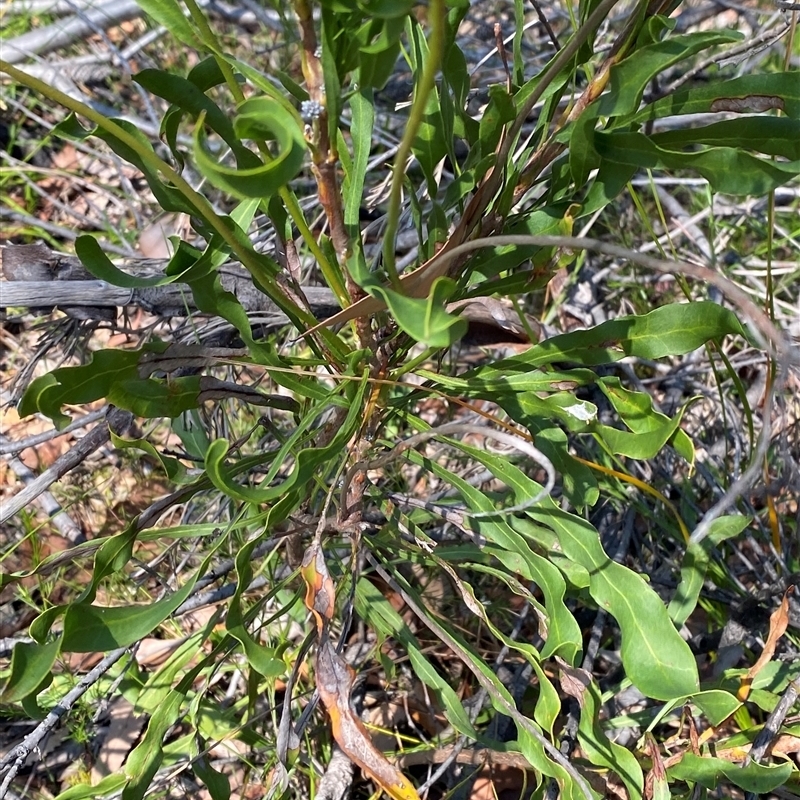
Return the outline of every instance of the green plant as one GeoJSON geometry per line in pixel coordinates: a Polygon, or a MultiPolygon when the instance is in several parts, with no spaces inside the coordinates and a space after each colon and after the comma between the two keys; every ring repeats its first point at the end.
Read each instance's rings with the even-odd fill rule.
{"type": "MultiPolygon", "coordinates": [[[[391,591],[469,672],[496,716],[509,716],[517,728],[513,748],[532,771],[540,798],[553,780],[564,797],[600,797],[590,780],[601,769],[615,773],[631,797],[669,796],[668,783],[769,792],[793,775],[789,761],[732,768],[722,759],[688,750],[664,772],[657,724],[682,706],[713,729],[744,707],[735,683],[701,684],[695,657],[678,631],[696,608],[713,549],[742,532],[749,520],[724,508],[704,519],[628,474],[627,463],[651,459],[669,446],[691,472],[696,446],[681,424],[691,398],[671,416],[654,409],[651,397],[605,369],[629,357],[648,363],[719,345],[727,336],[761,347],[785,367],[790,345],[766,314],[737,286],[710,268],[637,254],[615,244],[571,235],[576,224],[610,206],[641,168],[700,174],[715,193],[763,195],[800,174],[800,85],[795,71],[721,78],[642,104],[647,85],[672,66],[740,37],[725,31],[673,34],[668,14],[677,3],[638,2],[605,56],[596,56],[592,43],[614,0],[581,3],[571,36],[543,70],[530,77],[516,45],[506,85],[493,85],[480,120],[466,112],[469,78],[457,35],[469,4],[431,0],[423,21],[410,1],[321,2],[318,22],[306,0],[293,3],[302,38],[303,85],[284,72],[272,78],[224,51],[195,2],[158,1],[141,4],[182,43],[206,56],[185,76],[149,69],[134,79],[168,106],[160,129],[172,160],[168,162],[131,123],[109,119],[0,61],[0,71],[71,112],[55,133],[81,140],[93,135],[141,171],[163,210],[190,214],[199,243],[179,242],[163,276],[143,279],[120,271],[91,236],[78,237],[75,250],[93,276],[125,288],[185,283],[200,311],[223,318],[235,329],[244,348],[180,350],[154,338],[135,349],[98,350],[86,364],[59,368],[31,382],[19,409],[67,424],[64,406],[103,400],[142,419],[170,419],[188,454],[203,459],[200,475],[152,441],[114,436],[114,443],[153,458],[178,489],[174,500],[211,495],[229,501],[230,515],[218,523],[160,528],[146,515],[81,551],[94,556],[91,580],[70,602],[45,608],[30,628],[34,643],[17,644],[0,702],[20,704],[34,714],[60,653],[108,651],[106,669],[189,604],[219,560],[230,556],[237,583],[222,612],[194,633],[151,675],[130,667],[122,687],[150,723],[119,776],[61,793],[62,800],[121,792],[125,800],[144,797],[161,766],[183,757],[214,798],[230,796],[229,781],[204,758],[212,740],[239,737],[270,755],[273,792],[284,791],[305,766],[288,701],[271,739],[256,723],[253,699],[282,679],[289,702],[308,646],[277,635],[264,620],[303,620],[302,596],[317,625],[314,681],[338,744],[383,791],[400,800],[417,797],[413,784],[376,749],[349,701],[354,679],[339,649],[353,610],[377,637],[376,653],[390,677],[394,668],[381,645],[400,647],[457,736],[496,746],[385,595],[391,591]],[[453,375],[440,364],[470,327],[453,302],[526,297],[586,250],[717,285],[743,315],[708,301],[677,302],[535,343],[524,352],[453,375]],[[676,590],[667,605],[642,576],[610,557],[587,513],[602,497],[621,496],[624,485],[645,488],[668,513],[657,530],[685,547],[676,590]],[[393,166],[379,257],[370,263],[362,238],[361,216],[375,123],[375,97],[403,55],[411,70],[415,89],[393,166]],[[623,670],[612,683],[635,686],[653,711],[638,747],[614,744],[601,723],[602,694],[596,679],[581,666],[586,642],[576,617],[580,608],[600,609],[614,618],[623,670]],[[536,692],[525,714],[467,634],[427,606],[405,563],[445,576],[474,624],[531,666],[536,692]],[[175,545],[200,540],[189,577],[172,586],[139,587],[126,605],[98,603],[98,591],[131,572],[136,549],[157,540],[175,545]],[[257,335],[236,296],[222,287],[218,269],[233,258],[299,331],[302,343],[282,347],[257,335]],[[254,436],[254,415],[224,438],[190,433],[186,420],[205,404],[243,402],[271,410],[276,442],[268,448],[254,436]],[[514,595],[540,619],[537,644],[522,642],[498,624],[475,589],[481,579],[514,595]],[[297,252],[312,259],[343,311],[322,322],[311,315],[294,280],[297,252]],[[230,658],[247,674],[246,723],[214,708],[209,684],[230,658]],[[573,763],[559,751],[557,720],[565,693],[581,704],[577,736],[587,765],[573,763]],[[292,186],[304,170],[312,174],[328,232],[316,234],[292,186]],[[752,114],[652,133],[650,124],[665,117],[723,111],[752,114]],[[405,218],[418,233],[418,257],[411,272],[398,269],[395,240],[405,218]],[[258,215],[270,219],[284,263],[254,247],[249,233],[258,215]],[[270,393],[213,377],[218,363],[264,377],[270,393]],[[439,487],[440,499],[416,502],[408,489],[411,466],[439,487]],[[188,162],[220,193],[213,204],[182,175],[188,162]],[[504,489],[465,479],[459,459],[483,466],[504,489]],[[278,548],[283,538],[303,560],[282,574],[278,548]],[[442,519],[457,529],[457,543],[436,543],[442,519]],[[574,441],[595,443],[595,461],[575,456],[574,441]],[[420,409],[433,397],[443,404],[434,425],[420,409]],[[429,443],[436,438],[458,456],[433,457],[429,443]],[[179,143],[178,132],[191,130],[191,153],[179,143]],[[446,160],[454,176],[443,182],[439,166],[446,160]],[[182,738],[163,744],[170,729],[182,738]]],[[[795,668],[765,684],[773,694],[797,675],[795,668]]]]}

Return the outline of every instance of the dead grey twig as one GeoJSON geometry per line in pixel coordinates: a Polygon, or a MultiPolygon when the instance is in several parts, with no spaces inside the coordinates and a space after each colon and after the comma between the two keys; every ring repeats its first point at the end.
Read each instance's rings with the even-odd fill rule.
{"type": "Polygon", "coordinates": [[[773,384],[764,403],[764,411],[761,431],[749,465],[745,471],[727,490],[721,499],[704,514],[702,519],[690,536],[690,542],[695,544],[704,540],[711,533],[711,524],[726,511],[747,491],[752,487],[762,473],[764,458],[770,444],[772,427],[770,417],[774,402],[775,389],[773,384]]]}
{"type": "Polygon", "coordinates": [[[58,458],[54,463],[18,493],[0,509],[0,524],[4,523],[30,504],[57,480],[81,463],[93,452],[110,440],[110,429],[121,430],[129,426],[133,418],[132,413],[111,407],[107,416],[107,422],[97,426],[66,453],[58,458]]]}
{"type": "Polygon", "coordinates": [[[98,27],[109,28],[126,20],[140,16],[142,11],[139,5],[133,0],[104,0],[93,7],[88,8],[80,14],[28,32],[12,39],[3,42],[3,60],[11,64],[18,64],[36,55],[43,55],[72,44],[84,38],[98,27]]]}
{"type": "MultiPolygon", "coordinates": [[[[71,517],[66,513],[58,502],[49,491],[42,491],[36,499],[39,506],[49,518],[52,525],[69,541],[73,544],[78,544],[86,540],[84,533],[71,517]]],[[[14,474],[28,486],[36,480],[36,476],[30,468],[15,455],[9,461],[9,465],[14,474]]],[[[9,441],[0,434],[0,446],[6,445],[9,441]]]]}
{"type": "Polygon", "coordinates": [[[40,743],[56,726],[63,716],[68,713],[74,704],[127,652],[129,648],[118,648],[107,655],[90,671],[78,683],[47,715],[43,721],[18,745],[7,753],[0,761],[0,771],[7,770],[5,777],[0,785],[0,800],[5,797],[11,782],[24,764],[31,752],[37,751],[40,743]]]}
{"type": "Polygon", "coordinates": [[[30,436],[20,440],[12,440],[5,438],[0,439],[0,455],[16,455],[28,448],[33,447],[84,427],[97,421],[107,414],[108,406],[88,413],[76,419],[61,430],[54,429],[30,436]]]}
{"type": "MultiPolygon", "coordinates": [[[[131,289],[120,288],[91,275],[76,257],[56,252],[40,242],[33,245],[7,245],[0,248],[0,270],[5,280],[0,286],[0,308],[18,307],[47,308],[58,306],[64,309],[120,307],[134,305],[159,316],[181,316],[197,310],[192,293],[185,284],[176,283],[131,289]]],[[[248,313],[270,313],[279,321],[288,321],[287,316],[254,285],[251,277],[240,265],[231,263],[219,268],[223,288],[233,293],[248,313]]],[[[326,287],[304,286],[302,290],[312,312],[322,319],[340,309],[332,291],[326,287]]],[[[125,258],[119,268],[137,277],[157,277],[164,274],[167,259],[125,258]]]]}
{"type": "MultiPolygon", "coordinates": [[[[797,701],[800,688],[800,677],[791,682],[782,695],[778,703],[769,716],[764,726],[757,736],[742,766],[745,767],[752,762],[758,763],[764,755],[772,741],[778,734],[781,725],[786,716],[797,701]]],[[[745,796],[745,800],[757,800],[759,795],[749,791],[745,796]]]]}

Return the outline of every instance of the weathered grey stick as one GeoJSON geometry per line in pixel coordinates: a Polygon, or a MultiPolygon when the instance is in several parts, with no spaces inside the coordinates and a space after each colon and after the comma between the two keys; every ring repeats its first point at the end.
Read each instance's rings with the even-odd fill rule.
{"type": "Polygon", "coordinates": [[[112,286],[104,281],[96,280],[62,282],[40,281],[3,282],[0,286],[0,307],[22,307],[45,308],[61,306],[78,307],[106,307],[134,305],[136,296],[132,290],[112,286]]]}
{"type": "Polygon", "coordinates": [[[4,798],[12,781],[31,753],[36,751],[40,742],[54,729],[64,715],[68,713],[76,702],[118,661],[124,656],[129,648],[119,648],[109,653],[69,691],[47,715],[41,723],[0,761],[0,772],[8,770],[0,786],[0,799],[4,798]]]}
{"type": "MultiPolygon", "coordinates": [[[[124,289],[95,278],[88,273],[76,257],[55,252],[42,243],[30,245],[7,245],[0,248],[0,273],[5,279],[0,285],[0,307],[59,308],[63,310],[137,306],[159,316],[181,316],[198,311],[188,285],[176,283],[144,288],[124,289]]],[[[234,294],[247,312],[273,315],[280,321],[287,321],[286,315],[254,285],[249,273],[240,265],[232,263],[223,266],[220,270],[222,286],[234,294]]],[[[303,287],[311,312],[321,320],[341,309],[328,287],[303,287]]],[[[144,277],[163,275],[167,262],[162,259],[122,259],[119,267],[133,276],[144,277]]]]}
{"type": "Polygon", "coordinates": [[[110,440],[110,428],[120,432],[129,426],[133,416],[130,412],[111,407],[106,421],[99,424],[36,478],[29,483],[0,509],[0,524],[4,523],[30,504],[56,481],[84,460],[93,452],[110,440]]]}
{"type": "Polygon", "coordinates": [[[123,21],[142,15],[142,10],[134,0],[114,0],[110,2],[102,2],[91,8],[86,7],[81,13],[44,27],[29,31],[11,40],[4,42],[3,51],[3,59],[12,64],[20,63],[36,55],[43,55],[71,44],[83,38],[97,29],[107,29],[123,21]]]}
{"type": "MultiPolygon", "coordinates": [[[[81,319],[108,317],[102,312],[114,307],[137,306],[160,317],[184,316],[198,311],[188,285],[177,283],[138,289],[123,289],[97,279],[88,273],[76,257],[55,252],[42,243],[30,245],[7,245],[0,248],[0,273],[5,279],[0,285],[0,308],[58,308],[71,316],[81,319]]],[[[464,343],[486,345],[529,341],[529,331],[534,331],[537,339],[541,337],[541,325],[527,314],[527,328],[520,322],[517,310],[489,297],[458,301],[447,306],[448,310],[461,316],[470,324],[464,343]]],[[[234,294],[248,314],[271,317],[278,324],[288,323],[288,316],[255,286],[250,275],[239,263],[229,263],[219,268],[222,287],[234,294]]],[[[313,315],[321,321],[335,315],[341,308],[328,287],[302,286],[301,290],[313,315]]],[[[118,264],[119,268],[132,275],[143,277],[163,275],[167,260],[124,258],[118,264]]]]}
{"type": "MultiPolygon", "coordinates": [[[[86,540],[83,532],[76,523],[64,510],[52,494],[48,490],[44,490],[39,493],[36,501],[44,512],[49,518],[51,523],[60,534],[73,544],[79,544],[86,540]]],[[[32,470],[16,456],[12,456],[9,460],[9,466],[14,473],[26,486],[30,486],[38,478],[32,470]]],[[[0,434],[0,443],[7,444],[8,440],[0,434]]]]}

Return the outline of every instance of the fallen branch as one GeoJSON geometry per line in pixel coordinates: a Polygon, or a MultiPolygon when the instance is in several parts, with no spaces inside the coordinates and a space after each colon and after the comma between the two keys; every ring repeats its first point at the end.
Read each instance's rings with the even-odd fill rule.
{"type": "Polygon", "coordinates": [[[20,63],[36,55],[44,55],[83,39],[90,34],[113,27],[126,20],[140,16],[142,12],[135,0],[115,0],[115,2],[107,3],[83,10],[66,19],[62,19],[47,26],[29,31],[13,39],[4,42],[3,55],[4,60],[12,64],[20,63]]]}
{"type": "MultiPolygon", "coordinates": [[[[42,510],[48,517],[52,525],[66,539],[73,544],[79,544],[87,539],[77,524],[63,509],[59,503],[49,491],[45,490],[40,492],[36,500],[42,510]]],[[[9,460],[9,466],[14,474],[28,487],[35,482],[38,478],[34,473],[25,463],[13,455],[9,460]]],[[[0,445],[7,445],[10,441],[0,434],[0,445]]]]}
{"type": "MultiPolygon", "coordinates": [[[[107,309],[135,306],[162,318],[191,315],[199,311],[188,285],[177,282],[160,286],[134,289],[121,288],[94,277],[85,269],[77,257],[55,252],[42,243],[28,245],[8,245],[0,247],[0,274],[5,280],[0,283],[0,308],[58,309],[76,319],[108,319],[107,309]]],[[[529,330],[540,339],[541,327],[538,321],[526,314],[527,327],[521,324],[517,311],[490,297],[479,297],[448,304],[448,310],[461,316],[470,324],[464,343],[485,345],[529,341],[529,330]]],[[[248,314],[269,317],[277,326],[289,322],[288,317],[275,303],[255,286],[249,273],[239,263],[231,262],[219,268],[222,287],[233,294],[248,314]]],[[[321,322],[341,311],[333,292],[327,287],[301,286],[300,290],[310,312],[321,322]]],[[[138,278],[165,275],[166,259],[124,258],[117,263],[120,269],[138,278]]]]}
{"type": "MultiPolygon", "coordinates": [[[[186,285],[177,282],[160,286],[132,289],[116,287],[89,274],[76,257],[55,252],[42,243],[30,245],[7,245],[0,248],[0,273],[6,279],[0,286],[0,308],[18,307],[31,308],[58,308],[72,316],[87,317],[86,309],[135,306],[156,315],[166,317],[188,315],[197,311],[192,293],[186,285]]],[[[279,323],[289,321],[284,312],[255,286],[249,273],[238,264],[231,263],[220,268],[221,281],[224,289],[233,293],[247,312],[274,315],[279,323]]],[[[331,291],[325,287],[302,287],[311,312],[323,320],[340,309],[331,291]]],[[[164,274],[167,260],[143,259],[123,259],[119,264],[120,269],[138,277],[152,277],[164,274]]]]}

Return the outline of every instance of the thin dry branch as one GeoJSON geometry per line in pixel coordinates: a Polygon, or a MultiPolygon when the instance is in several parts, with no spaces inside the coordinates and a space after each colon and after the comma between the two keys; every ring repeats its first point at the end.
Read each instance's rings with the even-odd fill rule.
{"type": "MultiPolygon", "coordinates": [[[[0,272],[5,279],[0,285],[0,308],[26,307],[31,308],[48,308],[59,307],[63,310],[77,309],[137,306],[153,314],[164,317],[187,315],[197,310],[193,296],[185,284],[171,283],[166,285],[132,289],[116,287],[91,275],[76,257],[56,252],[41,243],[30,245],[7,245],[0,248],[0,272]]],[[[220,267],[220,277],[224,289],[233,293],[247,312],[273,315],[278,323],[288,322],[288,316],[255,286],[249,273],[239,264],[231,263],[220,267]]],[[[326,287],[306,286],[301,288],[312,312],[321,319],[340,309],[332,291],[326,287]]],[[[164,275],[167,259],[124,258],[119,262],[119,268],[137,277],[151,277],[164,275]]]]}
{"type": "MultiPolygon", "coordinates": [[[[78,544],[86,540],[85,536],[79,526],[64,510],[52,494],[45,490],[40,493],[36,500],[41,509],[48,517],[52,525],[69,541],[73,544],[78,544]]],[[[9,466],[16,476],[28,487],[38,479],[33,471],[22,461],[17,456],[12,456],[9,460],[9,466]]],[[[4,436],[0,435],[0,446],[5,446],[10,442],[4,436]]]]}
{"type": "Polygon", "coordinates": [[[113,2],[105,1],[90,9],[84,9],[67,19],[60,20],[50,25],[30,31],[3,43],[3,59],[11,64],[18,64],[36,55],[43,55],[72,44],[83,39],[97,30],[110,28],[124,21],[140,16],[142,11],[139,5],[133,0],[113,0],[113,2]]]}
{"type": "MultiPolygon", "coordinates": [[[[55,429],[32,435],[20,440],[12,440],[0,436],[0,455],[16,455],[27,449],[80,429],[99,420],[107,414],[107,405],[102,408],[88,413],[76,419],[61,430],[55,429]]],[[[8,398],[3,396],[3,402],[8,402],[8,398]]]]}
{"type": "Polygon", "coordinates": [[[111,407],[108,413],[106,422],[98,425],[88,434],[74,445],[71,449],[61,456],[48,468],[0,508],[0,524],[4,523],[29,505],[55,482],[81,463],[93,452],[110,440],[110,430],[123,431],[129,426],[133,418],[132,413],[111,407]]]}
{"type": "Polygon", "coordinates": [[[56,726],[63,716],[67,714],[78,700],[116,663],[125,655],[129,648],[118,648],[107,655],[90,671],[85,675],[73,689],[64,696],[61,700],[23,741],[0,759],[0,772],[7,770],[5,777],[0,785],[0,800],[5,797],[11,783],[31,753],[37,751],[39,745],[56,726]]]}

